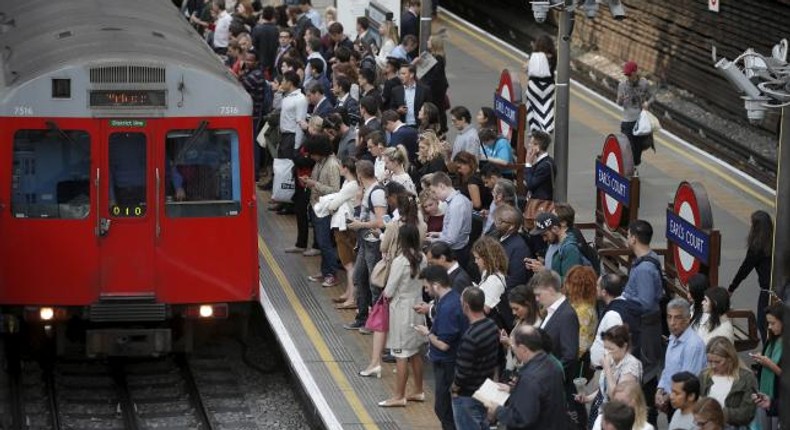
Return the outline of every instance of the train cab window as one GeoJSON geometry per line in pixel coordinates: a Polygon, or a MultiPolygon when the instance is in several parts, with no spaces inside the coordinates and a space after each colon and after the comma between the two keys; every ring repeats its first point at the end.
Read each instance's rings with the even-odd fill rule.
{"type": "Polygon", "coordinates": [[[147,188],[146,177],[147,155],[147,139],[145,134],[132,132],[117,132],[109,135],[108,143],[109,151],[109,213],[115,217],[141,217],[145,216],[147,205],[147,188]]]}
{"type": "Polygon", "coordinates": [[[167,134],[165,149],[166,195],[166,214],[170,217],[217,217],[238,215],[240,208],[240,169],[238,137],[235,131],[200,129],[194,130],[175,130],[167,134]]]}
{"type": "Polygon", "coordinates": [[[17,218],[82,219],[86,218],[90,211],[90,168],[91,164],[90,137],[86,131],[53,129],[49,130],[20,130],[15,133],[13,147],[11,202],[12,215],[17,218]]]}

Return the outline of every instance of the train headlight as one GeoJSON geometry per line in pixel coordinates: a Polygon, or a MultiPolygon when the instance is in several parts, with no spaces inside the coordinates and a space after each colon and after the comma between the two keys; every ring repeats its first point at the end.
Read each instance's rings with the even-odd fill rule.
{"type": "Polygon", "coordinates": [[[211,305],[201,305],[199,309],[199,313],[200,317],[205,318],[209,318],[213,316],[214,312],[213,306],[211,305]]]}
{"type": "Polygon", "coordinates": [[[55,315],[54,309],[50,307],[42,307],[39,311],[39,316],[42,321],[51,321],[54,317],[54,313],[55,315]]]}

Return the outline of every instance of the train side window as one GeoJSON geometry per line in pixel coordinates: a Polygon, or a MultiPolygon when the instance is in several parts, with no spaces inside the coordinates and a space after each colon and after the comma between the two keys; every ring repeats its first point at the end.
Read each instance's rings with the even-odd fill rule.
{"type": "Polygon", "coordinates": [[[19,130],[14,135],[12,168],[11,211],[15,218],[64,219],[85,219],[90,211],[90,167],[91,163],[90,138],[88,132],[77,130],[19,130]]]}
{"type": "Polygon", "coordinates": [[[206,130],[202,131],[188,130],[173,130],[166,135],[165,158],[166,214],[170,217],[221,217],[238,215],[240,211],[240,167],[238,137],[234,130],[206,130]]]}

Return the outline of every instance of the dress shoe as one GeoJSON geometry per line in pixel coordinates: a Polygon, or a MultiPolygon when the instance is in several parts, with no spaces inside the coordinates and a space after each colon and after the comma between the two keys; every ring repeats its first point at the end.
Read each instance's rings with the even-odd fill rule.
{"type": "Polygon", "coordinates": [[[347,303],[342,303],[335,306],[337,310],[352,310],[357,309],[357,306],[355,302],[345,302],[347,303]]]}
{"type": "Polygon", "coordinates": [[[425,394],[423,391],[422,393],[414,394],[407,396],[407,400],[409,401],[416,402],[424,402],[425,400],[425,394]]]}
{"type": "Polygon", "coordinates": [[[371,369],[367,370],[368,369],[359,372],[359,375],[363,377],[373,377],[380,378],[381,376],[381,371],[382,369],[380,365],[378,365],[371,369]]]}
{"type": "Polygon", "coordinates": [[[321,251],[317,249],[313,248],[310,248],[302,253],[303,256],[308,257],[319,256],[321,255],[321,251]]]}
{"type": "Polygon", "coordinates": [[[363,335],[369,335],[373,333],[372,331],[364,327],[364,325],[358,329],[359,333],[363,335]]]}
{"type": "Polygon", "coordinates": [[[299,253],[304,252],[305,248],[302,248],[294,246],[295,247],[291,247],[284,249],[284,252],[289,253],[299,253]]]}
{"type": "Polygon", "coordinates": [[[390,399],[379,402],[378,405],[380,407],[404,407],[407,405],[407,401],[404,397],[404,399],[397,400],[399,399],[390,399]]]}
{"type": "Polygon", "coordinates": [[[338,303],[338,304],[347,302],[348,298],[341,296],[340,297],[336,297],[332,298],[332,302],[334,303],[338,303]]]}

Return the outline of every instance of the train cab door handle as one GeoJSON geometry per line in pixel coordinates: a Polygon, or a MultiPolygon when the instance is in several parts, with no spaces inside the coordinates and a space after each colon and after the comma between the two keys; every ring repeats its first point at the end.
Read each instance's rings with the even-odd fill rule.
{"type": "MultiPolygon", "coordinates": [[[[252,199],[248,201],[248,207],[252,209],[253,208],[255,208],[256,204],[256,203],[254,199],[252,199]]],[[[1,205],[0,207],[2,207],[1,205]]]]}
{"type": "Polygon", "coordinates": [[[155,170],[155,237],[158,239],[161,233],[160,214],[160,192],[161,182],[160,171],[157,167],[155,170]]]}
{"type": "Polygon", "coordinates": [[[107,218],[100,218],[99,220],[98,235],[100,237],[104,237],[108,235],[110,228],[111,224],[111,220],[107,218]]]}

